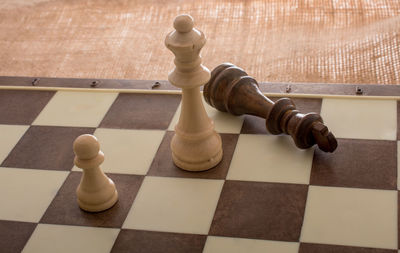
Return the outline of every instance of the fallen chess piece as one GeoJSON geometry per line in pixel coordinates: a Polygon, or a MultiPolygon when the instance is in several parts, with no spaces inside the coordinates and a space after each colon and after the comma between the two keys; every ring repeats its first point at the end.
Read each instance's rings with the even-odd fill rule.
{"type": "Polygon", "coordinates": [[[178,123],[175,127],[175,134],[171,142],[172,157],[176,166],[182,169],[190,171],[202,171],[207,170],[215,166],[221,161],[223,153],[221,139],[220,135],[215,132],[213,123],[206,113],[201,97],[200,86],[204,85],[210,78],[210,71],[201,64],[200,52],[206,41],[204,34],[200,31],[195,29],[192,17],[188,15],[180,15],[175,18],[173,25],[175,29],[166,36],[165,43],[166,47],[174,53],[175,57],[175,69],[168,75],[168,80],[175,86],[182,88],[182,95],[181,112],[178,123]]]}
{"type": "Polygon", "coordinates": [[[275,102],[275,103],[262,94],[258,87],[257,81],[240,68],[230,63],[225,63],[218,66],[212,71],[210,80],[204,87],[203,95],[207,103],[219,110],[224,112],[228,112],[235,115],[249,114],[261,117],[266,119],[266,127],[269,133],[276,135],[282,133],[290,135],[298,148],[305,149],[317,144],[320,149],[326,152],[333,152],[337,147],[337,140],[324,124],[320,115],[316,113],[303,114],[298,111],[290,98],[282,98],[275,102]]]}
{"type": "Polygon", "coordinates": [[[76,191],[78,203],[81,209],[91,212],[99,212],[110,208],[118,201],[118,194],[114,182],[103,173],[99,166],[104,160],[104,155],[100,148],[99,142],[95,136],[87,134],[85,134],[78,137],[73,144],[73,149],[76,156],[74,162],[76,166],[83,169],[83,175],[80,183],[76,191]]]}

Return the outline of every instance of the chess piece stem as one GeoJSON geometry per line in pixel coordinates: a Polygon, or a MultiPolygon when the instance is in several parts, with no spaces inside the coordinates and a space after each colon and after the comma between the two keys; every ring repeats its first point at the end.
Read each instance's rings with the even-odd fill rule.
{"type": "Polygon", "coordinates": [[[114,182],[103,173],[99,166],[104,160],[104,155],[100,148],[97,138],[92,135],[86,134],[78,137],[74,142],[73,149],[76,156],[74,162],[76,166],[83,169],[83,175],[80,183],[76,191],[78,204],[83,210],[91,212],[99,212],[110,208],[118,201],[118,194],[114,182]]]}
{"type": "Polygon", "coordinates": [[[275,103],[262,94],[258,87],[257,81],[248,75],[245,71],[230,63],[224,63],[215,68],[212,72],[210,80],[204,87],[203,95],[207,103],[221,111],[228,112],[236,115],[249,114],[261,117],[266,119],[266,127],[269,132],[276,135],[282,133],[291,135],[297,147],[304,149],[317,144],[320,149],[326,152],[333,152],[337,146],[337,140],[324,124],[320,115],[316,113],[303,114],[298,111],[290,98],[282,98],[275,102],[275,103]]]}
{"type": "Polygon", "coordinates": [[[206,113],[201,97],[200,86],[204,85],[210,79],[210,71],[201,64],[200,50],[204,45],[206,41],[204,34],[193,27],[193,20],[191,16],[187,15],[181,15],[175,18],[174,25],[175,30],[169,33],[165,40],[165,46],[175,54],[175,69],[169,74],[168,79],[173,85],[182,88],[182,97],[181,112],[178,124],[175,127],[175,134],[171,142],[172,157],[175,165],[182,169],[190,171],[200,171],[207,170],[217,165],[222,160],[222,144],[220,136],[215,132],[213,123],[206,113]]]}

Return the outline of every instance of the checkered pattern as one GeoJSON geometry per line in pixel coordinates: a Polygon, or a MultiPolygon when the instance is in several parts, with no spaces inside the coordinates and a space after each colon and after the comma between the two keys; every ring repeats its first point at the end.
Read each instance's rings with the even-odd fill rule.
{"type": "Polygon", "coordinates": [[[394,100],[330,99],[294,99],[301,112],[320,112],[331,131],[338,137],[339,147],[332,155],[316,149],[298,150],[289,136],[274,136],[266,134],[263,120],[252,116],[237,117],[218,112],[206,104],[206,109],[222,138],[224,153],[223,159],[217,167],[204,172],[192,173],[180,170],[173,164],[169,145],[180,110],[180,96],[175,95],[86,92],[12,91],[0,90],[0,115],[0,252],[110,252],[384,252],[397,252],[399,248],[399,179],[398,175],[400,153],[399,114],[400,102],[394,100]],[[101,167],[115,183],[119,194],[119,202],[109,210],[98,213],[86,213],[77,206],[75,191],[83,172],[73,166],[72,141],[84,132],[97,135],[106,158],[101,167]]]}

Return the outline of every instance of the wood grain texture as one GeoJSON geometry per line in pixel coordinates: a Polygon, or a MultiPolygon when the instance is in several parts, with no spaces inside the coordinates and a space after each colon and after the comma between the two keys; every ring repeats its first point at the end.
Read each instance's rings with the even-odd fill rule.
{"type": "Polygon", "coordinates": [[[115,1],[99,0],[78,1],[62,0],[5,0],[0,3],[0,75],[91,78],[150,79],[167,79],[168,72],[173,66],[170,53],[163,45],[165,35],[172,30],[172,21],[177,14],[188,13],[195,18],[197,27],[205,33],[208,41],[202,52],[205,66],[211,69],[223,62],[231,62],[247,70],[249,74],[261,82],[365,83],[372,84],[400,84],[400,56],[398,52],[400,45],[400,2],[396,0],[309,0],[288,0],[250,1],[228,0],[219,1],[205,0],[200,1],[122,0],[115,1]]]}

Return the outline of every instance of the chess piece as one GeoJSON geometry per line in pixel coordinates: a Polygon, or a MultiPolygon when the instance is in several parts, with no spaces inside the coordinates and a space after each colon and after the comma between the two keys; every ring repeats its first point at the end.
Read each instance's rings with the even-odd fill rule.
{"type": "Polygon", "coordinates": [[[175,57],[174,63],[176,67],[169,74],[168,79],[170,83],[178,87],[182,88],[182,95],[181,112],[179,121],[175,127],[175,134],[171,142],[172,157],[175,165],[185,170],[192,171],[202,171],[207,170],[217,165],[222,160],[222,146],[221,137],[215,132],[213,123],[206,113],[201,97],[200,86],[204,85],[210,79],[210,71],[201,64],[200,52],[206,41],[204,34],[193,27],[194,25],[192,17],[188,15],[181,15],[176,17],[173,24],[175,29],[166,36],[165,43],[166,47],[174,53],[175,57]]]}
{"type": "Polygon", "coordinates": [[[83,169],[83,175],[76,191],[78,203],[83,210],[91,212],[99,212],[107,209],[113,206],[118,201],[118,194],[114,182],[103,173],[99,166],[104,160],[104,155],[100,148],[99,142],[95,136],[87,134],[85,134],[78,137],[73,144],[73,149],[76,156],[74,162],[76,166],[83,169]]]}
{"type": "Polygon", "coordinates": [[[337,140],[324,124],[320,115],[315,113],[301,114],[296,108],[291,99],[287,98],[282,98],[274,103],[262,94],[258,87],[258,82],[240,68],[230,63],[225,63],[218,66],[212,71],[210,80],[204,87],[203,95],[207,103],[221,111],[228,112],[235,115],[249,114],[261,117],[266,119],[266,128],[272,134],[279,134],[283,133],[291,135],[297,147],[304,149],[317,144],[320,149],[326,152],[333,152],[337,146],[337,140]]]}

